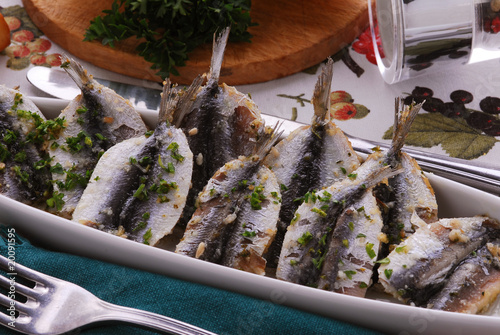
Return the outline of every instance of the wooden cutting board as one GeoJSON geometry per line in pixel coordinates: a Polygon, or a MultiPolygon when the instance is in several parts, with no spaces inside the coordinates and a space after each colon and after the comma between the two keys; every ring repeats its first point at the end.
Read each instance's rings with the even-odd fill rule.
{"type": "MultiPolygon", "coordinates": [[[[368,25],[367,0],[252,0],[251,18],[260,25],[249,29],[254,36],[251,43],[230,43],[226,49],[221,77],[222,81],[232,85],[248,84],[268,81],[299,72],[319,63],[353,41],[368,25]]],[[[102,10],[110,8],[113,0],[23,0],[24,7],[32,20],[47,37],[72,54],[99,67],[115,72],[142,79],[157,81],[161,80],[150,68],[151,64],[145,61],[133,51],[139,42],[134,38],[125,41],[113,49],[98,42],[83,42],[84,34],[92,19],[101,14],[102,10]]],[[[200,47],[191,53],[185,67],[178,68],[180,76],[170,78],[175,82],[189,85],[194,77],[209,70],[212,46],[207,44],[200,47]]]]}

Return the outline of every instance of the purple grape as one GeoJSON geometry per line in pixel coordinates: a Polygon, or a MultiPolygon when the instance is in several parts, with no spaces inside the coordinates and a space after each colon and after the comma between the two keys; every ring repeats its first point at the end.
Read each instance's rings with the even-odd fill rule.
{"type": "Polygon", "coordinates": [[[469,112],[467,109],[464,104],[456,103],[452,102],[448,102],[444,104],[444,108],[443,111],[440,111],[443,115],[452,118],[457,118],[459,117],[466,118],[469,116],[469,112]]]}
{"type": "Polygon", "coordinates": [[[470,113],[470,115],[466,118],[466,122],[472,127],[476,129],[484,131],[486,129],[490,128],[496,120],[497,119],[493,116],[482,112],[476,111],[470,113]]]}
{"type": "Polygon", "coordinates": [[[412,92],[412,95],[415,97],[424,98],[422,99],[427,99],[433,96],[434,92],[429,88],[416,86],[412,92]]]}
{"type": "Polygon", "coordinates": [[[473,96],[470,92],[463,90],[454,90],[450,95],[451,100],[456,103],[460,103],[465,104],[469,103],[473,101],[473,96]]]}
{"type": "Polygon", "coordinates": [[[483,112],[490,114],[499,114],[500,112],[500,98],[488,96],[480,101],[480,107],[483,112]]]}
{"type": "Polygon", "coordinates": [[[425,111],[433,113],[437,112],[441,113],[444,113],[445,106],[444,102],[440,99],[431,97],[427,99],[422,107],[425,111]]]}

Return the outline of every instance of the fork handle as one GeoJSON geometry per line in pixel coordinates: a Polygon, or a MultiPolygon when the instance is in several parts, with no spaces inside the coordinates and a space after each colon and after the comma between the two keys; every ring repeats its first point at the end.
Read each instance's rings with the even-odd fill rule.
{"type": "Polygon", "coordinates": [[[180,335],[216,335],[216,334],[195,326],[172,318],[146,311],[112,304],[104,301],[100,301],[103,313],[96,316],[94,322],[102,322],[109,321],[132,324],[158,331],[165,334],[180,335]]]}

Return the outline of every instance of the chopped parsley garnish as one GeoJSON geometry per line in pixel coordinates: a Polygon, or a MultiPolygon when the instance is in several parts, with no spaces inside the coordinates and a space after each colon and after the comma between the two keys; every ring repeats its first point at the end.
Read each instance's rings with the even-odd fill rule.
{"type": "Polygon", "coordinates": [[[390,259],[386,257],[387,258],[384,258],[375,262],[375,263],[382,264],[388,264],[390,263],[390,259]]]}
{"type": "Polygon", "coordinates": [[[373,249],[374,244],[372,243],[367,243],[365,247],[367,253],[370,258],[372,259],[376,257],[376,253],[373,249]]]}
{"type": "Polygon", "coordinates": [[[149,242],[152,236],[152,232],[150,227],[143,236],[143,243],[149,245],[149,242]]]}
{"type": "Polygon", "coordinates": [[[297,239],[297,242],[303,246],[304,246],[312,240],[313,236],[309,231],[306,231],[302,236],[297,239]]]}
{"type": "Polygon", "coordinates": [[[250,196],[250,202],[252,209],[257,210],[258,210],[262,209],[261,202],[266,199],[265,195],[263,193],[263,187],[261,186],[256,186],[250,196]]]}
{"type": "Polygon", "coordinates": [[[393,271],[392,269],[386,269],[385,268],[384,273],[387,279],[390,279],[392,275],[393,271]]]}
{"type": "Polygon", "coordinates": [[[52,197],[46,200],[46,204],[51,208],[55,208],[59,211],[63,209],[62,208],[65,202],[63,201],[64,194],[57,191],[55,191],[54,193],[53,191],[52,197]]]}
{"type": "Polygon", "coordinates": [[[352,276],[356,274],[356,271],[350,270],[346,270],[345,272],[344,270],[344,274],[348,277],[348,279],[352,280],[352,276]]]}
{"type": "Polygon", "coordinates": [[[247,237],[254,237],[256,236],[256,232],[255,231],[251,231],[245,230],[242,234],[242,236],[247,237]]]}
{"type": "Polygon", "coordinates": [[[184,157],[178,153],[179,145],[177,142],[173,142],[168,145],[167,150],[171,150],[171,157],[180,162],[184,161],[184,157]]]}
{"type": "Polygon", "coordinates": [[[311,209],[311,213],[312,212],[316,213],[322,217],[326,217],[327,215],[328,214],[321,209],[315,207],[311,209]]]}

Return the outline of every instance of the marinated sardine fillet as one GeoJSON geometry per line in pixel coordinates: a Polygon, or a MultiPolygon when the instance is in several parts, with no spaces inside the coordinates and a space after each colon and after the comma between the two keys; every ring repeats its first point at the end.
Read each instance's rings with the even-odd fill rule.
{"type": "Polygon", "coordinates": [[[428,302],[427,308],[456,312],[474,314],[478,314],[487,310],[490,305],[495,301],[500,292],[500,261],[499,257],[500,245],[500,241],[497,240],[492,243],[489,242],[478,250],[472,253],[458,265],[446,282],[445,286],[435,295],[428,302]]]}
{"type": "Polygon", "coordinates": [[[325,189],[327,196],[322,196],[320,191],[312,198],[306,194],[304,202],[298,209],[293,220],[286,233],[278,266],[277,277],[291,282],[354,294],[364,294],[359,285],[363,288],[370,283],[369,276],[363,277],[357,272],[372,271],[375,261],[379,258],[380,240],[386,241],[387,237],[380,231],[381,213],[373,208],[372,187],[397,177],[402,171],[398,156],[411,125],[421,106],[401,106],[399,99],[396,99],[396,122],[395,133],[390,149],[385,152],[377,151],[368,156],[364,162],[344,179],[325,189]],[[356,230],[353,208],[363,208],[360,202],[364,196],[363,202],[371,209],[365,218],[366,222],[361,221],[357,229],[365,226],[366,231],[354,235],[350,229],[356,230]],[[364,235],[371,237],[357,242],[355,238],[364,235]],[[349,279],[342,282],[337,279],[349,279]],[[364,242],[365,248],[359,246],[364,242]],[[346,260],[344,264],[337,264],[346,260]],[[358,274],[357,279],[352,276],[358,274]],[[357,271],[354,264],[358,265],[357,271]],[[358,285],[356,289],[350,289],[358,285]]]}
{"type": "Polygon", "coordinates": [[[48,122],[35,105],[18,91],[0,85],[0,193],[20,202],[43,208],[48,194],[51,189],[51,175],[48,165],[48,156],[46,152],[47,140],[61,129],[60,123],[53,121],[48,122]]]}
{"type": "Polygon", "coordinates": [[[73,221],[140,242],[154,246],[164,236],[170,234],[180,217],[184,207],[190,184],[190,177],[192,173],[192,155],[183,131],[172,126],[168,118],[176,102],[168,81],[164,88],[158,125],[151,136],[144,135],[125,140],[106,151],[97,164],[86,188],[73,214],[73,221]]]}
{"type": "MultiPolygon", "coordinates": [[[[406,237],[410,235],[415,231],[415,227],[411,225],[411,217],[415,211],[422,219],[428,223],[436,221],[438,217],[438,207],[434,192],[427,178],[415,160],[407,154],[401,151],[403,144],[413,120],[420,109],[421,105],[415,106],[403,106],[399,117],[395,118],[394,130],[392,146],[387,155],[386,162],[394,167],[399,166],[403,171],[402,173],[389,180],[387,188],[384,192],[385,196],[380,196],[381,192],[376,192],[379,197],[379,201],[385,205],[385,222],[384,231],[387,235],[388,239],[385,252],[386,253],[406,237]]],[[[397,101],[396,106],[401,105],[397,101]]],[[[380,188],[384,188],[383,184],[380,188]]]]}
{"type": "Polygon", "coordinates": [[[465,218],[442,219],[429,225],[422,221],[418,216],[414,215],[411,222],[420,227],[413,234],[398,245],[382,263],[378,270],[379,276],[379,281],[383,286],[386,292],[402,301],[420,306],[425,306],[430,298],[440,291],[446,283],[447,277],[452,273],[459,263],[474,251],[486,244],[492,236],[497,236],[500,228],[500,223],[492,219],[480,216],[465,218]]]}
{"type": "Polygon", "coordinates": [[[65,128],[60,137],[52,144],[50,153],[52,157],[51,165],[58,173],[53,174],[55,181],[55,196],[62,196],[63,206],[57,213],[62,216],[70,218],[79,200],[97,162],[102,154],[109,148],[123,140],[143,135],[147,130],[145,125],[138,113],[129,102],[110,89],[98,83],[74,60],[68,60],[65,69],[81,90],[81,95],[77,96],[62,112],[60,117],[65,119],[65,128]]]}
{"type": "MultiPolygon", "coordinates": [[[[368,195],[373,187],[383,180],[391,177],[400,171],[394,171],[388,166],[372,169],[364,169],[362,164],[357,174],[336,183],[321,191],[306,194],[303,202],[297,210],[285,236],[276,274],[277,278],[299,284],[333,290],[356,286],[358,280],[368,285],[368,279],[360,276],[354,277],[352,271],[363,272],[362,267],[368,269],[372,266],[363,264],[368,260],[362,253],[366,253],[366,248],[372,249],[376,253],[376,237],[380,232],[380,213],[368,195]],[[368,238],[356,240],[357,235],[352,234],[351,228],[355,230],[366,229],[364,233],[368,238]],[[343,279],[344,275],[348,278],[352,276],[352,282],[335,284],[339,276],[343,279]],[[349,262],[340,268],[338,262],[343,258],[349,262]],[[366,203],[367,208],[363,209],[359,207],[366,203]],[[368,219],[369,215],[373,215],[373,222],[368,219]],[[355,252],[352,258],[349,252],[355,252]],[[343,248],[349,249],[344,252],[343,248]],[[346,231],[350,233],[345,236],[346,231]]],[[[370,263],[376,260],[370,251],[370,263]]]]}
{"type": "Polygon", "coordinates": [[[189,144],[194,156],[194,164],[192,180],[192,185],[183,217],[187,223],[194,211],[196,198],[216,171],[226,163],[241,156],[247,156],[253,153],[257,138],[264,128],[264,122],[261,117],[259,109],[249,97],[239,92],[234,88],[223,83],[219,85],[219,76],[223,57],[230,29],[225,29],[215,40],[210,71],[206,85],[201,87],[201,81],[197,80],[191,85],[191,89],[197,89],[196,98],[186,103],[180,109],[180,121],[175,121],[177,126],[182,128],[187,136],[189,144]]]}
{"type": "Polygon", "coordinates": [[[268,257],[269,266],[276,266],[286,229],[290,223],[300,203],[297,199],[301,198],[308,192],[322,189],[342,179],[360,166],[360,160],[344,133],[329,119],[330,92],[333,70],[333,61],[329,59],[316,84],[314,94],[312,99],[315,113],[311,125],[298,128],[274,147],[266,158],[264,163],[273,170],[281,187],[282,197],[282,204],[276,237],[270,249],[268,257]]]}
{"type": "Polygon", "coordinates": [[[275,235],[280,206],[280,189],[273,172],[261,162],[263,158],[276,139],[272,137],[270,141],[263,142],[267,144],[259,145],[257,155],[245,157],[230,161],[217,171],[200,194],[198,200],[199,204],[187,226],[183,237],[176,248],[176,252],[203,260],[262,275],[265,274],[266,261],[263,256],[275,235]]]}
{"type": "Polygon", "coordinates": [[[381,231],[383,224],[382,217],[375,198],[371,192],[366,192],[359,201],[345,210],[339,218],[334,229],[328,250],[323,260],[324,264],[318,284],[318,288],[355,296],[364,297],[368,288],[372,283],[372,276],[380,245],[381,231]]]}

